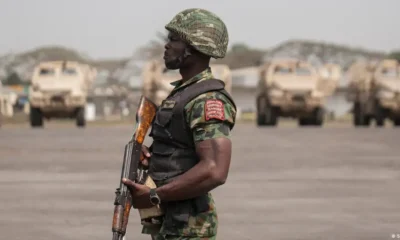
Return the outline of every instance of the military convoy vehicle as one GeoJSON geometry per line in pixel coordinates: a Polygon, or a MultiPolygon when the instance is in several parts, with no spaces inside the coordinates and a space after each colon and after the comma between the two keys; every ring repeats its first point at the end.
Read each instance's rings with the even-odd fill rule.
{"type": "Polygon", "coordinates": [[[372,120],[375,120],[376,126],[383,126],[386,119],[390,119],[395,126],[400,126],[400,64],[395,60],[389,59],[385,59],[380,61],[360,62],[356,62],[349,67],[348,74],[349,80],[347,100],[353,103],[353,122],[354,126],[369,126],[372,120]]]}
{"type": "MultiPolygon", "coordinates": [[[[174,87],[170,83],[178,80],[181,78],[179,70],[167,70],[163,61],[151,60],[144,66],[142,74],[143,84],[143,94],[156,104],[158,106],[167,97],[174,87]]],[[[221,64],[210,64],[211,69],[213,74],[215,78],[219,79],[225,82],[225,88],[230,94],[232,89],[232,78],[230,69],[227,65],[221,64]]]]}
{"type": "Polygon", "coordinates": [[[97,70],[89,65],[71,61],[46,61],[40,63],[34,68],[31,80],[31,85],[29,89],[30,119],[30,123],[32,127],[38,127],[43,126],[43,119],[68,118],[75,118],[77,127],[83,127],[86,125],[85,114],[85,108],[87,100],[88,91],[92,84],[97,74],[97,70]]]}
{"type": "MultiPolygon", "coordinates": [[[[326,88],[320,81],[332,81],[331,75],[325,74],[328,76],[322,79],[317,69],[308,62],[295,59],[273,59],[260,66],[260,72],[258,84],[256,92],[256,118],[257,125],[274,126],[278,123],[278,118],[281,117],[298,119],[299,126],[311,125],[322,126],[324,119],[324,115],[325,93],[331,93],[335,87],[335,84],[328,84],[326,88]]],[[[327,66],[324,70],[326,72],[331,67],[327,66]]]]}
{"type": "Polygon", "coordinates": [[[162,62],[156,60],[152,60],[147,62],[143,68],[142,75],[143,82],[142,89],[142,93],[152,101],[158,106],[160,105],[163,99],[165,99],[173,88],[173,87],[170,83],[179,79],[179,74],[178,70],[167,70],[162,62]]]}
{"type": "MultiPolygon", "coordinates": [[[[0,83],[0,122],[2,121],[1,119],[4,118],[10,118],[14,116],[14,106],[16,105],[18,97],[16,93],[15,93],[11,90],[5,90],[0,83]]],[[[1,122],[0,124],[1,126],[1,122]]]]}
{"type": "Polygon", "coordinates": [[[224,81],[225,85],[225,90],[229,93],[231,94],[232,92],[232,75],[231,70],[228,65],[224,64],[220,64],[212,63],[210,65],[213,75],[216,79],[220,79],[220,80],[224,81]]]}

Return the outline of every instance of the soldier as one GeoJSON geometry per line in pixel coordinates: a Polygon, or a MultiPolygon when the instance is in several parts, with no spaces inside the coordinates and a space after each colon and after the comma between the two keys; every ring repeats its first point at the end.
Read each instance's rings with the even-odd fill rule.
{"type": "Polygon", "coordinates": [[[125,179],[121,180],[129,187],[134,199],[132,204],[134,208],[146,208],[159,204],[164,209],[165,215],[160,226],[151,228],[144,225],[143,232],[151,235],[154,240],[173,239],[216,239],[218,223],[216,208],[210,191],[218,186],[224,184],[227,178],[231,157],[232,144],[230,140],[230,132],[235,125],[236,111],[236,106],[230,95],[226,92],[222,81],[214,79],[210,67],[210,58],[223,58],[226,54],[228,42],[228,33],[225,25],[219,17],[205,9],[187,9],[177,14],[166,26],[169,40],[165,46],[164,60],[167,69],[179,69],[182,79],[171,83],[175,87],[170,94],[161,104],[158,110],[149,136],[153,137],[153,142],[149,149],[144,146],[143,151],[147,158],[143,163],[149,167],[149,173],[157,185],[157,189],[150,189],[146,186],[137,184],[125,179]]]}

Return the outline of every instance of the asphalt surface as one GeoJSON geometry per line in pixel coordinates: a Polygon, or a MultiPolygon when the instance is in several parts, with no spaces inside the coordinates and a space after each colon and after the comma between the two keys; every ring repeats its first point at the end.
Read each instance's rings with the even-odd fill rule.
{"type": "MultiPolygon", "coordinates": [[[[400,234],[400,129],[384,128],[355,129],[348,124],[333,125],[322,128],[301,128],[296,127],[258,128],[251,124],[237,124],[233,134],[233,156],[228,183],[213,191],[220,219],[218,239],[227,240],[263,239],[296,240],[331,240],[377,240],[394,239],[391,234],[400,234]]],[[[49,125],[44,129],[31,129],[27,126],[13,127],[2,126],[0,134],[0,238],[10,240],[66,240],[111,239],[111,224],[113,212],[114,191],[118,186],[124,145],[130,136],[132,126],[89,126],[85,129],[76,129],[72,123],[60,127],[49,125]]],[[[141,234],[137,211],[132,210],[126,240],[151,239],[141,234]]]]}

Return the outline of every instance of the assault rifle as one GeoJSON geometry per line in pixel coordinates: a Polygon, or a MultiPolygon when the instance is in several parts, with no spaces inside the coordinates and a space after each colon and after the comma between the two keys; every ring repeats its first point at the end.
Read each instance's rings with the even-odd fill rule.
{"type": "MultiPolygon", "coordinates": [[[[122,182],[122,178],[126,178],[140,184],[144,184],[151,188],[157,187],[149,175],[147,175],[147,171],[141,163],[144,157],[142,153],[142,144],[147,133],[155,116],[156,110],[156,105],[144,96],[140,98],[138,109],[136,113],[136,120],[134,134],[132,138],[125,146],[124,156],[123,161],[119,188],[117,188],[115,193],[116,195],[114,203],[114,211],[112,227],[113,236],[112,240],[122,240],[126,232],[131,206],[132,196],[128,188],[122,182]]],[[[142,225],[153,224],[157,224],[158,218],[164,214],[159,205],[145,209],[138,209],[142,225]]]]}

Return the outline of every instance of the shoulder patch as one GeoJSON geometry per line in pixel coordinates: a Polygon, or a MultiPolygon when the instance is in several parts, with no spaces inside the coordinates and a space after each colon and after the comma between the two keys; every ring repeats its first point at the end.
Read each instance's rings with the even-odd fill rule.
{"type": "Polygon", "coordinates": [[[205,120],[207,121],[211,119],[225,120],[225,117],[224,104],[221,100],[215,99],[207,99],[205,103],[205,120]]]}

